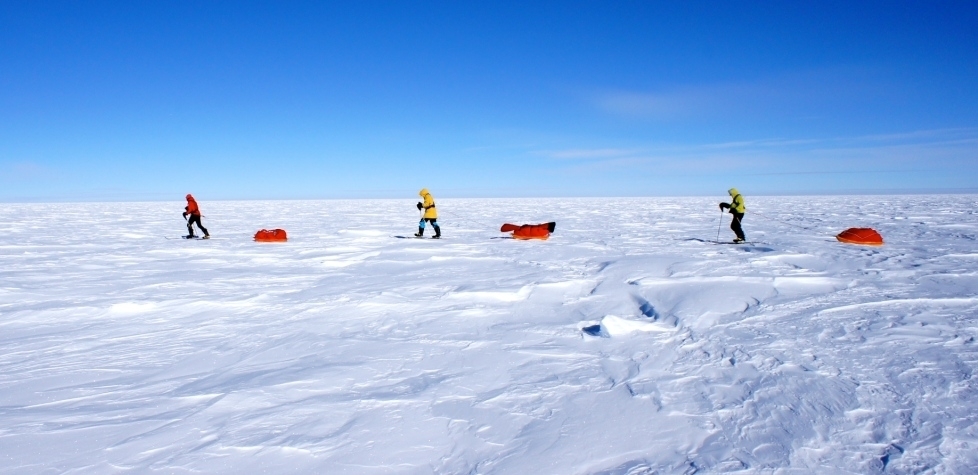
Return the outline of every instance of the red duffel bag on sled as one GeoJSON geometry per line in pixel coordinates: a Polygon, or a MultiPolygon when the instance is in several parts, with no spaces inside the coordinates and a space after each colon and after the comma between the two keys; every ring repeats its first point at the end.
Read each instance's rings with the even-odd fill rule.
{"type": "Polygon", "coordinates": [[[555,229],[555,222],[532,225],[516,225],[507,223],[501,227],[500,232],[512,232],[513,238],[522,240],[531,239],[539,239],[543,240],[548,239],[550,235],[555,229]]]}
{"type": "Polygon", "coordinates": [[[838,241],[845,243],[862,245],[881,246],[883,245],[883,238],[877,231],[871,228],[850,228],[836,236],[838,241]]]}
{"type": "Polygon", "coordinates": [[[281,229],[268,230],[264,229],[257,231],[253,239],[258,242],[283,242],[287,241],[287,235],[285,230],[281,229]]]}

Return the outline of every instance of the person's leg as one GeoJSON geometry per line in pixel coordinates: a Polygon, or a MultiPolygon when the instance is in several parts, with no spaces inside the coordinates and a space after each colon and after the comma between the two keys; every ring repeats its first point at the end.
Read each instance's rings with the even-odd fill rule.
{"type": "Polygon", "coordinates": [[[744,215],[739,213],[733,213],[733,218],[730,226],[736,235],[738,240],[742,241],[746,240],[741,224],[744,215]]]}
{"type": "Polygon", "coordinates": [[[414,236],[419,237],[423,236],[424,231],[425,227],[425,219],[422,218],[419,223],[419,225],[418,232],[414,236]]]}
{"type": "Polygon", "coordinates": [[[440,238],[441,234],[440,227],[437,223],[437,219],[430,219],[429,221],[432,225],[434,229],[435,233],[435,238],[440,238]]]}
{"type": "Polygon", "coordinates": [[[193,229],[193,225],[196,223],[199,229],[203,227],[200,224],[200,216],[198,215],[191,215],[191,216],[188,222],[188,228],[190,228],[191,229],[190,234],[192,237],[194,234],[193,229]]]}
{"type": "Polygon", "coordinates": [[[192,215],[188,221],[188,226],[189,236],[194,236],[193,228],[193,224],[196,223],[197,227],[204,233],[204,237],[209,237],[209,233],[207,229],[202,226],[201,216],[197,215],[192,215]]]}

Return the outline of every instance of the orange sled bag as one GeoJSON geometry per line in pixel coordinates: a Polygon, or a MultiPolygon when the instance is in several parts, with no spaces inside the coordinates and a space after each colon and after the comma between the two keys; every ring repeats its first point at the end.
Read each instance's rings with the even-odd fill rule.
{"type": "Polygon", "coordinates": [[[883,245],[883,238],[876,230],[869,228],[851,228],[844,231],[836,236],[837,240],[844,243],[864,245],[881,246],[883,245]]]}
{"type": "Polygon", "coordinates": [[[258,242],[283,242],[287,241],[287,235],[285,230],[281,229],[268,230],[262,229],[254,234],[254,240],[258,242]]]}
{"type": "Polygon", "coordinates": [[[506,223],[501,227],[500,232],[512,232],[513,238],[522,240],[533,239],[547,240],[555,228],[555,222],[532,225],[527,224],[518,226],[513,224],[506,223]]]}

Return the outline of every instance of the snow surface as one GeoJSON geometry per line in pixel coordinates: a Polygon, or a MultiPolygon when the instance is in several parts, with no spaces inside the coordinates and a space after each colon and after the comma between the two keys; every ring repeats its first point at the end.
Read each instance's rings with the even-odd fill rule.
{"type": "MultiPolygon", "coordinates": [[[[396,239],[416,231],[415,200],[238,202],[200,202],[212,241],[165,240],[183,234],[182,203],[6,204],[0,214],[8,228],[0,243],[0,473],[345,473],[366,474],[975,473],[978,469],[978,196],[749,197],[745,228],[754,245],[712,245],[717,235],[720,198],[439,200],[445,240],[396,239]],[[558,225],[550,241],[516,241],[496,232],[501,224],[553,221],[558,225]],[[850,226],[879,229],[887,244],[879,248],[840,244],[833,236],[850,226]],[[255,230],[277,227],[289,231],[289,243],[252,243],[255,230]]],[[[725,215],[720,238],[733,238],[725,215]]]]}

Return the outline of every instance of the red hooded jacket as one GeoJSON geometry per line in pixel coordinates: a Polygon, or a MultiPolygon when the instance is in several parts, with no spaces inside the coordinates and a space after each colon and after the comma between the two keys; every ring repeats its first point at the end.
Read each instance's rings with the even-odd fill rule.
{"type": "Polygon", "coordinates": [[[186,208],[187,213],[192,215],[199,216],[201,215],[197,203],[194,198],[191,194],[187,194],[186,197],[188,204],[186,208]]]}

